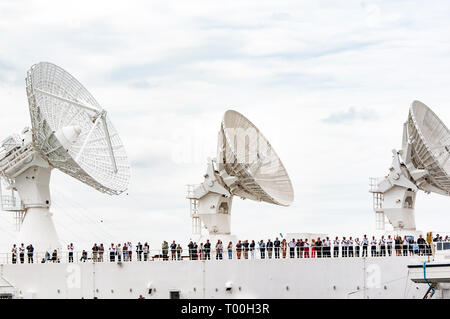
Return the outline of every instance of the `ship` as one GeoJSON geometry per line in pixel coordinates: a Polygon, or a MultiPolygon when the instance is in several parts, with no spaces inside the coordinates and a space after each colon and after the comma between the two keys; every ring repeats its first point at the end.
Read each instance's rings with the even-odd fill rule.
{"type": "Polygon", "coordinates": [[[279,234],[287,243],[301,238],[303,243],[323,238],[325,245],[318,247],[304,245],[291,256],[290,248],[256,246],[254,250],[236,249],[239,239],[231,232],[231,210],[234,197],[288,207],[294,199],[294,191],[287,171],[272,146],[255,125],[237,111],[226,110],[220,126],[216,156],[208,159],[203,183],[186,187],[192,221],[192,234],[185,236],[197,243],[210,243],[211,247],[201,250],[203,258],[194,257],[191,248],[169,255],[168,248],[142,252],[133,245],[131,259],[116,247],[99,250],[71,251],[62,246],[52,219],[49,183],[52,170],[56,169],[103,193],[117,196],[126,191],[131,172],[124,146],[106,111],[76,79],[63,69],[51,63],[42,62],[32,66],[27,74],[26,83],[32,126],[3,140],[0,149],[1,203],[3,210],[14,213],[20,229],[18,243],[33,243],[33,248],[18,246],[0,255],[0,298],[27,299],[127,299],[131,298],[162,299],[296,299],[300,298],[391,299],[450,298],[450,241],[416,230],[414,211],[416,194],[420,191],[449,195],[450,183],[448,162],[450,133],[434,112],[423,103],[414,100],[404,127],[402,150],[393,150],[393,160],[387,176],[370,180],[377,229],[390,239],[399,236],[407,241],[399,254],[396,248],[378,237],[373,250],[365,236],[356,232],[353,236],[361,238],[361,242],[339,238],[339,244],[332,244],[336,234],[295,233],[279,234]],[[426,253],[416,252],[413,248],[419,238],[426,239],[426,253]],[[233,247],[229,257],[227,246],[229,242],[233,247]],[[385,230],[387,224],[393,230],[385,230]]]}

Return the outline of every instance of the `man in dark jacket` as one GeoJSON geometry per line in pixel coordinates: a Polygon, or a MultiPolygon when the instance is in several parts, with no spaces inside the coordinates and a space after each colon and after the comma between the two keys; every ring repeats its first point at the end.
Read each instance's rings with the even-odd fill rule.
{"type": "Polygon", "coordinates": [[[280,249],[281,243],[277,236],[274,242],[273,242],[275,254],[275,258],[278,259],[280,258],[280,249]]]}

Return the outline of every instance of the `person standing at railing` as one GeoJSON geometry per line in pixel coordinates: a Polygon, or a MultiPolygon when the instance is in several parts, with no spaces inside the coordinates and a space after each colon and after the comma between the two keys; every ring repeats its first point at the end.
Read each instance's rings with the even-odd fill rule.
{"type": "Polygon", "coordinates": [[[55,248],[52,254],[52,258],[51,259],[53,263],[57,262],[58,258],[57,257],[57,251],[55,248]]]}
{"type": "Polygon", "coordinates": [[[309,242],[308,244],[308,239],[306,238],[304,242],[304,258],[309,258],[310,256],[310,246],[311,246],[309,242]]]}
{"type": "Polygon", "coordinates": [[[211,258],[210,259],[211,248],[211,244],[209,240],[207,240],[204,246],[205,254],[205,260],[210,260],[211,258]]]}
{"type": "Polygon", "coordinates": [[[316,244],[314,239],[312,239],[310,247],[311,253],[311,258],[315,258],[316,256],[316,244]]]}
{"type": "Polygon", "coordinates": [[[414,244],[413,238],[414,237],[411,236],[407,237],[408,243],[408,247],[409,255],[412,256],[414,254],[413,249],[413,242],[414,244]]]}
{"type": "Polygon", "coordinates": [[[355,240],[355,256],[358,257],[360,256],[360,249],[361,243],[358,237],[355,240]]]}
{"type": "Polygon", "coordinates": [[[371,245],[371,257],[376,257],[377,239],[376,241],[375,236],[372,236],[371,245]]]}
{"type": "Polygon", "coordinates": [[[196,242],[194,242],[193,247],[193,259],[196,260],[198,259],[198,246],[196,242]]]}
{"type": "Polygon", "coordinates": [[[281,243],[277,236],[274,242],[274,246],[275,258],[278,259],[280,258],[280,251],[281,243]]]}
{"type": "Polygon", "coordinates": [[[396,253],[396,256],[401,256],[401,240],[400,236],[395,236],[394,240],[396,253]]]}
{"type": "Polygon", "coordinates": [[[116,249],[115,249],[118,260],[119,264],[120,263],[122,259],[122,255],[123,251],[120,242],[118,245],[117,243],[116,249]]]}
{"type": "Polygon", "coordinates": [[[220,240],[217,240],[217,242],[215,246],[215,254],[216,252],[215,257],[215,259],[218,260],[219,258],[218,259],[219,252],[218,248],[220,240]]]}
{"type": "Polygon", "coordinates": [[[363,249],[362,253],[362,257],[367,257],[368,255],[368,245],[369,241],[367,237],[367,235],[364,235],[362,242],[363,249]]]}
{"type": "Polygon", "coordinates": [[[223,258],[223,243],[220,239],[219,241],[218,248],[217,246],[219,260],[222,260],[223,258]]]}
{"type": "Polygon", "coordinates": [[[181,260],[181,255],[183,250],[182,249],[181,245],[179,243],[176,248],[177,258],[177,260],[181,260]]]}
{"type": "Polygon", "coordinates": [[[98,260],[98,251],[99,249],[96,243],[95,243],[93,247],[92,246],[92,250],[93,262],[97,262],[98,260]]]}
{"type": "Polygon", "coordinates": [[[231,261],[232,257],[233,247],[233,243],[230,241],[227,247],[228,253],[228,257],[231,261]]]}
{"type": "Polygon", "coordinates": [[[249,246],[251,255],[251,259],[254,259],[255,257],[255,250],[256,244],[254,240],[253,239],[249,246]]]}
{"type": "Polygon", "coordinates": [[[128,260],[131,261],[132,261],[133,249],[132,243],[130,242],[128,242],[127,252],[128,254],[128,260]]]}
{"type": "Polygon", "coordinates": [[[73,256],[74,248],[73,243],[71,243],[67,246],[68,254],[68,261],[69,263],[73,263],[73,256]]]}
{"type": "Polygon", "coordinates": [[[340,242],[338,238],[337,236],[333,242],[333,254],[334,258],[338,258],[339,256],[339,246],[340,242]]]}
{"type": "Polygon", "coordinates": [[[101,243],[99,247],[99,262],[103,262],[104,247],[102,243],[101,243]]]}
{"type": "Polygon", "coordinates": [[[408,252],[408,247],[409,243],[406,237],[407,236],[404,236],[402,244],[403,252],[403,256],[407,256],[408,252]]]}
{"type": "Polygon", "coordinates": [[[19,248],[19,255],[20,263],[23,264],[24,262],[25,248],[23,242],[19,248]]]}
{"type": "Polygon", "coordinates": [[[242,246],[244,254],[244,259],[248,259],[249,244],[248,240],[245,240],[242,244],[242,246]]]}
{"type": "Polygon", "coordinates": [[[426,242],[427,244],[425,249],[425,253],[426,255],[430,255],[432,254],[431,247],[432,243],[433,245],[432,238],[432,232],[427,232],[426,242]]]}
{"type": "Polygon", "coordinates": [[[290,258],[294,258],[295,256],[295,252],[296,242],[294,238],[289,242],[289,246],[290,258]]]}
{"type": "Polygon", "coordinates": [[[194,252],[194,245],[192,241],[191,240],[187,246],[188,246],[189,259],[191,260],[195,259],[193,258],[194,252]]]}
{"type": "Polygon", "coordinates": [[[343,237],[342,242],[341,240],[342,253],[342,257],[348,257],[348,240],[347,242],[346,237],[343,237]]]}
{"type": "Polygon", "coordinates": [[[259,246],[259,247],[261,259],[265,259],[265,244],[262,239],[261,241],[260,239],[259,246]]]}
{"type": "Polygon", "coordinates": [[[348,257],[354,257],[354,242],[351,236],[350,236],[348,240],[347,241],[347,247],[348,253],[348,257]]]}
{"type": "Polygon", "coordinates": [[[391,256],[392,252],[392,249],[393,241],[390,234],[389,236],[388,234],[388,237],[386,241],[387,245],[388,256],[391,256]]]}
{"type": "Polygon", "coordinates": [[[12,264],[16,264],[17,260],[17,249],[16,244],[14,244],[11,251],[12,253],[12,264]]]}
{"type": "Polygon", "coordinates": [[[124,243],[122,247],[123,259],[124,262],[128,261],[128,247],[127,243],[124,243]]]}
{"type": "Polygon", "coordinates": [[[111,243],[111,246],[109,248],[110,262],[115,262],[116,249],[113,243],[111,243]]]}
{"type": "Polygon", "coordinates": [[[287,248],[287,243],[286,239],[283,239],[281,243],[281,247],[282,253],[283,258],[286,258],[287,248]]]}
{"type": "Polygon", "coordinates": [[[168,260],[168,254],[169,246],[167,242],[168,241],[163,241],[162,248],[162,250],[163,260],[166,261],[168,260]]]}
{"type": "Polygon", "coordinates": [[[176,250],[177,246],[175,241],[174,239],[171,245],[170,244],[171,256],[171,260],[175,260],[176,258],[176,250]]]}
{"type": "Polygon", "coordinates": [[[303,258],[303,241],[301,239],[297,239],[297,242],[295,244],[295,249],[297,252],[297,258],[303,258]]]}
{"type": "Polygon", "coordinates": [[[318,258],[322,258],[322,248],[323,250],[322,241],[320,237],[319,237],[316,242],[316,243],[315,247],[316,245],[317,256],[318,258]]]}
{"type": "Polygon", "coordinates": [[[326,237],[326,238],[323,243],[324,247],[324,251],[325,253],[324,257],[329,258],[331,257],[331,242],[329,238],[330,237],[326,237]]]}
{"type": "Polygon", "coordinates": [[[136,245],[136,249],[137,257],[138,261],[142,261],[143,246],[142,246],[141,242],[138,242],[137,247],[136,245]]]}
{"type": "Polygon", "coordinates": [[[149,257],[149,251],[150,253],[149,244],[146,242],[145,241],[143,248],[144,257],[144,261],[148,261],[149,257]]]}
{"type": "Polygon", "coordinates": [[[425,255],[425,248],[426,242],[422,235],[419,235],[419,237],[417,241],[419,248],[419,254],[421,255],[425,255]]]}
{"type": "Polygon", "coordinates": [[[200,243],[200,245],[198,251],[199,260],[204,260],[204,247],[203,243],[200,243]]]}
{"type": "Polygon", "coordinates": [[[383,235],[382,237],[381,235],[381,238],[379,242],[380,248],[380,256],[385,257],[386,255],[386,242],[383,235]]]}
{"type": "Polygon", "coordinates": [[[413,245],[413,253],[414,255],[418,255],[419,253],[419,246],[416,241],[414,241],[412,247],[413,245]]]}
{"type": "Polygon", "coordinates": [[[33,263],[33,261],[34,247],[31,245],[33,244],[29,244],[26,249],[27,249],[28,263],[33,263]]]}
{"type": "Polygon", "coordinates": [[[273,247],[273,243],[269,238],[266,245],[268,256],[269,259],[273,258],[272,257],[273,247]]]}
{"type": "Polygon", "coordinates": [[[242,246],[241,240],[238,240],[238,241],[235,246],[237,259],[240,259],[241,258],[241,254],[242,246]]]}
{"type": "Polygon", "coordinates": [[[223,244],[221,240],[218,240],[218,243],[216,247],[217,254],[217,258],[216,259],[222,260],[223,258],[223,244]]]}

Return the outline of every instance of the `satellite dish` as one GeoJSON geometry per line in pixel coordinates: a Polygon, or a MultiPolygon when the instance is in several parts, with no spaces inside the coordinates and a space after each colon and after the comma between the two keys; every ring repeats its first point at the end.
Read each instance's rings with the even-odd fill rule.
{"type": "Polygon", "coordinates": [[[422,190],[428,193],[432,192],[450,196],[450,133],[448,129],[435,113],[422,102],[414,101],[409,111],[408,119],[404,125],[402,151],[393,150],[393,160],[389,175],[382,178],[372,179],[371,189],[374,199],[374,208],[377,218],[377,226],[378,230],[384,230],[386,217],[395,230],[403,230],[412,231],[416,229],[414,213],[415,198],[418,190],[422,190]]]}
{"type": "Polygon", "coordinates": [[[130,176],[130,168],[124,147],[106,112],[93,97],[76,79],[63,69],[53,64],[42,62],[31,67],[26,80],[29,105],[33,130],[33,143],[40,153],[52,166],[102,192],[112,194],[120,194],[127,188],[130,176]]]}
{"type": "Polygon", "coordinates": [[[292,185],[286,170],[271,145],[254,124],[241,114],[230,109],[224,115],[218,136],[218,142],[217,159],[208,159],[207,170],[204,183],[197,185],[188,185],[188,193],[187,197],[190,201],[194,235],[201,235],[201,224],[208,231],[210,236],[219,236],[223,241],[227,235],[233,240],[230,229],[232,200],[233,196],[284,206],[288,206],[292,203],[294,196],[292,185]]]}
{"type": "Polygon", "coordinates": [[[219,136],[219,144],[218,165],[230,176],[237,177],[237,182],[229,186],[233,195],[254,199],[277,205],[288,206],[292,203],[294,196],[292,185],[285,168],[270,144],[257,127],[241,114],[232,110],[228,110],[224,115],[219,136]]]}
{"type": "Polygon", "coordinates": [[[130,168],[124,147],[106,112],[85,88],[72,76],[61,68],[51,63],[41,62],[31,67],[27,74],[26,86],[32,125],[32,129],[26,128],[22,131],[22,135],[14,134],[4,140],[0,147],[0,175],[7,183],[12,194],[7,197],[2,195],[2,209],[21,213],[22,223],[18,242],[32,243],[39,252],[60,247],[59,241],[49,208],[51,204],[49,186],[51,170],[55,168],[102,192],[109,194],[119,194],[127,189],[130,176],[130,168]],[[20,202],[7,205],[9,198],[19,198],[20,202]]]}
{"type": "Polygon", "coordinates": [[[450,194],[450,133],[447,127],[431,109],[421,102],[415,100],[410,109],[407,130],[408,138],[411,143],[411,161],[415,168],[428,170],[428,176],[427,183],[435,189],[432,190],[428,187],[422,186],[425,191],[433,191],[448,195],[450,194]]]}

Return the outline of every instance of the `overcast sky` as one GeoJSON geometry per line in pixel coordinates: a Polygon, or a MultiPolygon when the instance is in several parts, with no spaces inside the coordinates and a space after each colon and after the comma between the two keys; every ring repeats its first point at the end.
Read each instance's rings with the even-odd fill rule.
{"type": "MultiPolygon", "coordinates": [[[[371,195],[368,191],[368,177],[385,175],[391,163],[391,149],[401,147],[402,126],[412,100],[419,99],[431,108],[450,126],[449,90],[450,74],[450,2],[443,1],[221,1],[77,1],[2,1],[0,5],[0,139],[19,132],[30,123],[24,83],[26,72],[32,64],[42,61],[52,62],[64,68],[81,81],[108,112],[126,147],[132,167],[132,180],[127,193],[117,197],[102,194],[57,171],[53,172],[51,184],[54,218],[61,239],[85,247],[93,242],[126,241],[149,241],[155,249],[163,239],[188,240],[191,230],[188,202],[185,198],[185,184],[202,182],[207,157],[215,155],[218,128],[224,112],[233,108],[250,119],[270,141],[285,165],[294,185],[295,201],[290,207],[280,207],[236,198],[233,203],[232,231],[240,237],[259,239],[291,232],[314,232],[347,234],[373,231],[375,227],[371,195]]],[[[422,230],[450,231],[449,197],[420,193],[416,203],[417,227],[422,230]]],[[[9,245],[14,237],[12,218],[5,212],[0,212],[1,245],[9,245]]]]}

